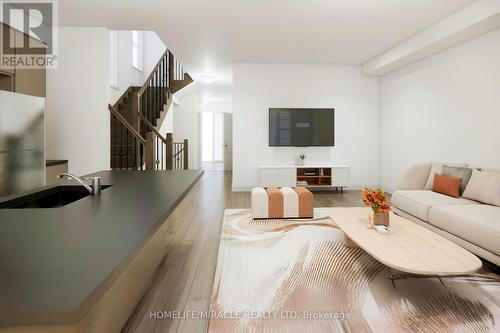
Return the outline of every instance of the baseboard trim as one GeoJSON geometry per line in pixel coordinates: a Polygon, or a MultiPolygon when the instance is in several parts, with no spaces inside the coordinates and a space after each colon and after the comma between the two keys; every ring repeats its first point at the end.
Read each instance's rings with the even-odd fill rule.
{"type": "Polygon", "coordinates": [[[238,187],[232,186],[232,192],[251,192],[251,191],[253,187],[238,187]]]}
{"type": "MultiPolygon", "coordinates": [[[[232,185],[232,192],[251,192],[252,188],[257,187],[260,185],[250,186],[236,186],[232,185]]],[[[344,191],[355,190],[360,190],[364,188],[365,187],[371,187],[375,188],[379,186],[377,185],[352,185],[350,186],[344,187],[344,191]]],[[[333,190],[335,187],[330,188],[333,190]]]]}

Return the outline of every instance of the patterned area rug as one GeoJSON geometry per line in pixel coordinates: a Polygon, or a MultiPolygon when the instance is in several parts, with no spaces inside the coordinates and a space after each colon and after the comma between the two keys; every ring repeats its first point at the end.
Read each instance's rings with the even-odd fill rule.
{"type": "Polygon", "coordinates": [[[328,216],[328,208],[315,209],[315,218],[311,220],[253,220],[249,210],[226,210],[224,220],[210,311],[209,332],[426,332],[500,332],[500,278],[488,265],[475,275],[465,277],[443,278],[443,284],[437,278],[408,278],[397,280],[395,289],[388,278],[389,270],[359,248],[346,248],[342,241],[343,234],[328,216]]]}

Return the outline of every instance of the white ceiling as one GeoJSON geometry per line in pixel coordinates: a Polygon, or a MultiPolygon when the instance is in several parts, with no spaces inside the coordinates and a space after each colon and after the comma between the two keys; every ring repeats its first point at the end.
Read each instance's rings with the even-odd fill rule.
{"type": "Polygon", "coordinates": [[[216,77],[213,87],[230,83],[232,79],[232,62],[322,63],[361,64],[432,24],[473,2],[473,0],[254,0],[250,1],[236,0],[59,0],[60,25],[105,26],[116,29],[154,30],[178,57],[195,79],[203,75],[212,75],[216,77]]]}

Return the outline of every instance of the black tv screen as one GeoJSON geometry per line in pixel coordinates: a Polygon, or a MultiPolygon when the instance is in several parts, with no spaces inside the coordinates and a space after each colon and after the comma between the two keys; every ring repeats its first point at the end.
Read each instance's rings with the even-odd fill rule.
{"type": "Polygon", "coordinates": [[[300,108],[269,108],[269,146],[334,146],[334,109],[322,109],[314,108],[308,109],[300,108]]]}

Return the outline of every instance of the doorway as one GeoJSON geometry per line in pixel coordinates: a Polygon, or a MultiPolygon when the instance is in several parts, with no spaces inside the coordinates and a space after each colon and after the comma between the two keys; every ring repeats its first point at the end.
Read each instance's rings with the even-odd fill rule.
{"type": "Polygon", "coordinates": [[[232,114],[219,112],[202,112],[202,158],[203,168],[206,170],[232,170],[232,114]]]}

